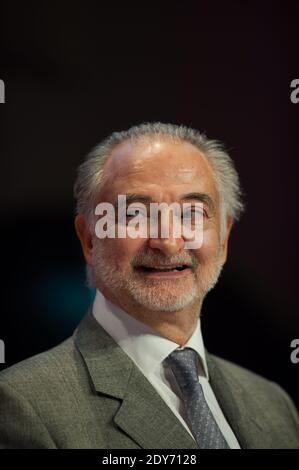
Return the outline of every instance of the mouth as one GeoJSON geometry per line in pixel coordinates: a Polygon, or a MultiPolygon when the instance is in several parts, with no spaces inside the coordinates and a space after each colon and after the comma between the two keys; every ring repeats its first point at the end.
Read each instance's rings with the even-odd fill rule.
{"type": "Polygon", "coordinates": [[[142,265],[135,268],[138,272],[149,277],[164,277],[162,278],[169,277],[173,278],[176,277],[180,277],[190,273],[191,271],[191,265],[184,264],[180,265],[162,265],[148,266],[142,265]]]}

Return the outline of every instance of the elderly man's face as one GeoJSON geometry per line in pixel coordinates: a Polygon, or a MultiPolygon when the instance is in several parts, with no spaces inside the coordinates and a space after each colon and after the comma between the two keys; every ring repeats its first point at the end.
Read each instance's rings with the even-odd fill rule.
{"type": "Polygon", "coordinates": [[[199,249],[184,249],[184,237],[174,238],[170,230],[169,238],[114,238],[98,239],[94,234],[91,255],[91,262],[97,287],[121,305],[135,303],[147,310],[162,311],[178,311],[193,303],[201,302],[208,291],[214,286],[226,257],[226,251],[229,228],[225,237],[220,238],[220,217],[219,196],[213,171],[203,154],[194,146],[185,142],[176,142],[155,137],[144,139],[134,144],[126,141],[115,148],[105,166],[104,171],[106,178],[96,202],[111,202],[114,206],[119,195],[140,194],[140,202],[144,203],[143,196],[153,202],[180,203],[195,203],[200,201],[192,193],[204,195],[203,243],[199,249]],[[164,272],[165,267],[186,266],[182,271],[164,272]]]}

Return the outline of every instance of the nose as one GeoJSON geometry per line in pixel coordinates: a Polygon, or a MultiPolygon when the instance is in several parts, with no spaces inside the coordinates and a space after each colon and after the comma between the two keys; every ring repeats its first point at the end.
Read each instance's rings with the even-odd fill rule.
{"type": "Polygon", "coordinates": [[[158,237],[160,238],[150,238],[148,243],[150,248],[160,250],[164,254],[168,256],[172,256],[176,254],[182,250],[184,246],[184,242],[182,238],[173,238],[175,237],[162,238],[158,237]]]}
{"type": "Polygon", "coordinates": [[[168,214],[168,220],[162,216],[158,218],[157,224],[158,230],[155,234],[155,236],[150,236],[148,243],[150,248],[159,250],[167,256],[172,256],[183,250],[185,241],[184,240],[181,231],[181,221],[174,217],[168,214]]]}
{"type": "Polygon", "coordinates": [[[173,233],[173,232],[166,237],[159,236],[155,238],[149,238],[148,245],[149,243],[149,247],[158,250],[162,251],[165,255],[170,256],[172,256],[176,254],[182,250],[184,246],[184,241],[182,237],[175,237],[173,233]]]}

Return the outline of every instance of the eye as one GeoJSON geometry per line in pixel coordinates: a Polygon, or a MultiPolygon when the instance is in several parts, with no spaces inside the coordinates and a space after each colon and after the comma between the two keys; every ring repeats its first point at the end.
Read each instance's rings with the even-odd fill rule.
{"type": "Polygon", "coordinates": [[[182,218],[189,219],[193,219],[196,217],[204,217],[205,213],[205,212],[203,209],[199,208],[189,208],[183,211],[182,218]]]}
{"type": "Polygon", "coordinates": [[[126,212],[126,218],[132,218],[137,216],[145,218],[148,217],[148,213],[146,209],[143,205],[131,205],[127,207],[126,212]]]}

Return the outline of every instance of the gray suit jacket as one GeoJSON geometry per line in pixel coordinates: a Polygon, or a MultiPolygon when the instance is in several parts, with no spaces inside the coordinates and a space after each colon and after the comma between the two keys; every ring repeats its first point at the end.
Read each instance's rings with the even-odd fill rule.
{"type": "MultiPolygon", "coordinates": [[[[156,449],[195,449],[199,447],[145,377],[130,359],[108,334],[103,330],[89,313],[82,321],[72,337],[53,349],[29,359],[3,371],[0,375],[0,448],[82,448],[131,449],[135,448],[156,449]]],[[[290,399],[279,386],[233,364],[208,354],[207,357],[211,384],[221,407],[242,448],[299,448],[299,423],[297,413],[290,399]]]]}

